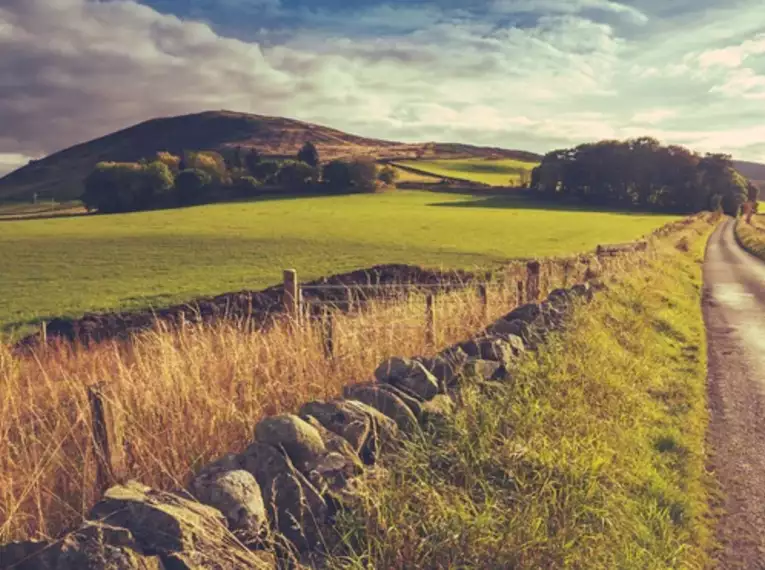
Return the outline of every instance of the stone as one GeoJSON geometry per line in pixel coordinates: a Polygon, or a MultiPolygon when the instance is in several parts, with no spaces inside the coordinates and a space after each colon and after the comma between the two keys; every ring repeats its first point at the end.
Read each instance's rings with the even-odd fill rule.
{"type": "Polygon", "coordinates": [[[160,557],[166,568],[185,568],[165,561],[179,558],[193,560],[195,565],[187,568],[215,568],[219,570],[235,570],[253,567],[253,558],[250,552],[239,543],[227,528],[226,519],[217,509],[168,492],[154,490],[132,480],[124,485],[118,485],[107,490],[102,500],[93,507],[89,514],[89,519],[108,525],[128,530],[146,555],[160,557]]]}
{"type": "Polygon", "coordinates": [[[465,376],[469,378],[488,380],[493,378],[502,367],[501,363],[480,359],[470,359],[464,369],[465,376]]]}
{"type": "Polygon", "coordinates": [[[266,418],[260,421],[255,428],[255,441],[283,449],[292,461],[300,470],[305,471],[305,466],[327,451],[324,443],[318,431],[299,417],[290,413],[266,418]]]}
{"type": "Polygon", "coordinates": [[[327,522],[329,515],[328,505],[319,492],[291,462],[288,457],[272,446],[259,442],[254,442],[238,457],[242,468],[254,476],[260,486],[270,523],[301,551],[311,550],[322,542],[322,526],[327,522]]]}
{"type": "Polygon", "coordinates": [[[400,398],[418,419],[420,418],[422,411],[422,406],[423,400],[419,399],[416,395],[409,393],[404,389],[390,384],[376,384],[375,386],[400,398]]]}
{"type": "Polygon", "coordinates": [[[200,472],[191,482],[189,489],[193,496],[202,503],[216,508],[225,516],[229,527],[242,542],[247,543],[257,541],[267,524],[267,515],[260,488],[254,476],[248,472],[241,469],[230,470],[224,465],[212,464],[200,472]]]}
{"type": "Polygon", "coordinates": [[[436,379],[438,383],[440,393],[445,393],[456,385],[459,374],[464,363],[468,357],[460,348],[451,358],[440,355],[433,358],[428,358],[420,357],[417,359],[436,379]]]}
{"type": "Polygon", "coordinates": [[[530,323],[538,317],[541,311],[540,310],[539,305],[532,303],[517,308],[502,318],[507,321],[519,320],[530,323]]]}
{"type": "Polygon", "coordinates": [[[413,413],[400,398],[395,395],[376,386],[364,385],[356,385],[352,386],[347,386],[344,390],[345,397],[357,400],[368,405],[394,420],[399,429],[405,433],[411,433],[417,429],[418,425],[417,419],[413,413]]]}
{"type": "Polygon", "coordinates": [[[551,291],[547,298],[550,303],[559,308],[564,308],[570,303],[572,295],[569,289],[556,289],[551,291]]]}
{"type": "Polygon", "coordinates": [[[431,399],[439,393],[439,387],[437,379],[417,360],[394,357],[383,362],[375,371],[375,378],[382,383],[389,383],[406,389],[426,401],[431,399]]]}
{"type": "Polygon", "coordinates": [[[574,285],[571,289],[571,293],[576,296],[582,298],[586,301],[591,301],[593,298],[593,289],[588,282],[584,284],[580,284],[574,285]]]}
{"type": "Polygon", "coordinates": [[[473,358],[494,361],[504,364],[509,362],[514,358],[526,351],[522,339],[513,335],[508,335],[507,340],[489,337],[467,342],[461,345],[466,354],[473,358]]]}
{"type": "Polygon", "coordinates": [[[374,463],[381,453],[392,450],[397,446],[400,436],[398,426],[394,420],[373,407],[358,400],[350,399],[344,401],[344,405],[349,409],[366,415],[371,421],[371,432],[364,449],[364,454],[361,456],[365,463],[370,464],[374,463]]]}
{"type": "Polygon", "coordinates": [[[85,522],[82,527],[57,541],[29,541],[12,543],[0,546],[0,568],[19,570],[161,570],[162,566],[158,557],[143,555],[141,548],[128,530],[99,523],[85,522]]]}
{"type": "Polygon", "coordinates": [[[346,440],[351,446],[357,455],[362,456],[372,429],[372,420],[369,415],[347,404],[343,401],[321,402],[309,402],[302,406],[299,413],[302,418],[312,417],[328,430],[346,440]]]}
{"type": "Polygon", "coordinates": [[[359,458],[359,454],[354,448],[346,439],[323,426],[315,417],[309,415],[302,418],[318,431],[324,443],[328,453],[338,453],[350,461],[361,470],[361,463],[359,458]]]}

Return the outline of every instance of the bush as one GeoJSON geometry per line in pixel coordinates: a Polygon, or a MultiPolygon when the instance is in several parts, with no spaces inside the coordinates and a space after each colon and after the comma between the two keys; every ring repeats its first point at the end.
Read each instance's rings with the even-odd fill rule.
{"type": "Polygon", "coordinates": [[[378,175],[378,179],[385,185],[391,186],[395,184],[398,178],[398,171],[390,165],[387,165],[381,169],[378,175]]]}
{"type": "Polygon", "coordinates": [[[331,190],[341,192],[373,192],[377,190],[377,165],[372,161],[368,159],[358,159],[350,161],[346,161],[336,160],[331,162],[324,167],[323,174],[323,181],[331,190]]]}
{"type": "Polygon", "coordinates": [[[285,189],[291,191],[301,191],[305,190],[315,183],[318,177],[316,169],[308,164],[296,161],[288,161],[283,164],[278,173],[276,179],[278,184],[285,189]]]}
{"type": "Polygon", "coordinates": [[[187,169],[180,172],[175,181],[175,188],[179,203],[186,205],[199,203],[203,201],[208,193],[212,180],[211,174],[199,169],[187,169]]]}

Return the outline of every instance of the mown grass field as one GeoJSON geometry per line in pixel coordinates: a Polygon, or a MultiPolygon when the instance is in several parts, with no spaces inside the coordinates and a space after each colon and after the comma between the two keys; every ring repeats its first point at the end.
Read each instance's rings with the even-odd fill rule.
{"type": "Polygon", "coordinates": [[[498,160],[479,158],[459,159],[403,161],[396,163],[434,175],[488,184],[494,186],[515,186],[521,183],[521,174],[525,172],[529,173],[538,164],[511,159],[504,159],[498,160]]]}
{"type": "Polygon", "coordinates": [[[360,510],[342,515],[339,528],[340,541],[328,568],[512,568],[516,570],[550,568],[649,570],[708,568],[713,545],[709,498],[715,494],[715,484],[705,468],[706,402],[706,349],[701,304],[701,268],[706,240],[715,224],[700,221],[681,235],[667,237],[645,264],[631,263],[592,303],[576,310],[567,332],[552,337],[536,354],[513,369],[512,382],[480,388],[477,384],[463,391],[454,420],[433,427],[427,438],[415,439],[388,465],[388,477],[370,478],[360,510]]]}
{"type": "Polygon", "coordinates": [[[90,311],[160,306],[204,295],[247,289],[260,289],[279,282],[283,268],[296,268],[304,280],[384,263],[402,262],[432,267],[469,268],[495,266],[512,257],[551,256],[587,251],[603,242],[630,241],[673,219],[669,216],[549,209],[550,205],[534,205],[516,197],[481,197],[423,192],[393,192],[380,194],[268,200],[119,215],[1,222],[0,230],[0,327],[5,334],[41,319],[90,311]]]}

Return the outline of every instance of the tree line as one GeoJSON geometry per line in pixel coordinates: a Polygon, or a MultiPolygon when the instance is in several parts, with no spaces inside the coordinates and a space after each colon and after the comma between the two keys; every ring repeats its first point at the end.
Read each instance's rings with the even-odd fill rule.
{"type": "Polygon", "coordinates": [[[276,160],[264,157],[256,149],[237,147],[224,154],[213,151],[184,151],[180,156],[164,151],[149,159],[143,159],[137,162],[100,162],[85,179],[82,199],[87,209],[107,213],[114,213],[199,204],[227,199],[256,196],[268,190],[280,190],[297,193],[324,192],[347,193],[373,192],[395,184],[397,173],[391,166],[380,167],[371,159],[334,160],[322,165],[316,146],[308,141],[300,150],[294,159],[276,160]]]}
{"type": "Polygon", "coordinates": [[[530,188],[542,197],[553,200],[566,200],[592,204],[681,213],[720,209],[735,216],[744,202],[757,200],[758,188],[736,171],[731,156],[723,154],[698,154],[680,146],[665,146],[651,136],[623,141],[604,141],[553,151],[545,155],[540,165],[532,171],[530,188]]]}

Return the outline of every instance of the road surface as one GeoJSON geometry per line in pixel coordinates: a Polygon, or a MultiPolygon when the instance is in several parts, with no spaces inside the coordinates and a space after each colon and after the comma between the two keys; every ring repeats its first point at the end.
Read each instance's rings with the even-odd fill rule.
{"type": "Polygon", "coordinates": [[[723,512],[718,528],[717,537],[721,544],[718,560],[719,569],[765,569],[765,264],[741,249],[735,241],[733,220],[728,220],[717,229],[709,241],[704,268],[703,306],[708,336],[710,419],[709,444],[711,448],[711,466],[720,481],[724,495],[721,505],[723,512]]]}

